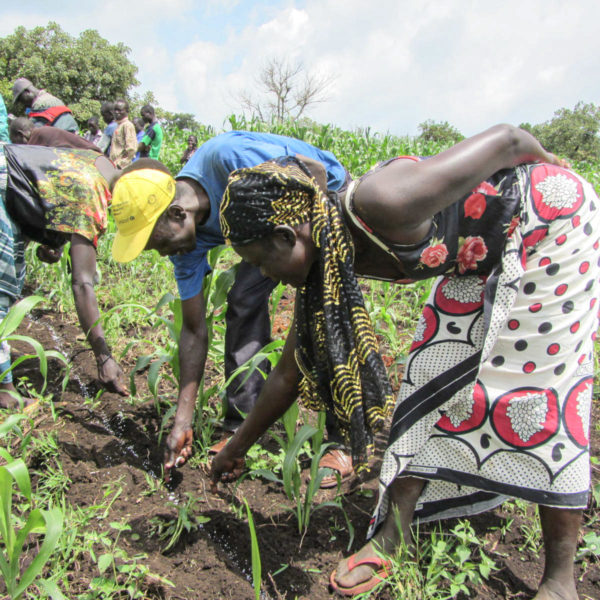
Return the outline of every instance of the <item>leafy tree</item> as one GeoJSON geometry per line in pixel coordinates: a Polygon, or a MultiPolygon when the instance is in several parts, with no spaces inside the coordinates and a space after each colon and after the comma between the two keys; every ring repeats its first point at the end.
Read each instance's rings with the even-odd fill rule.
{"type": "Polygon", "coordinates": [[[187,131],[195,131],[201,128],[201,124],[197,121],[192,113],[187,113],[171,112],[163,110],[159,110],[159,118],[166,128],[176,128],[187,131]]]}
{"type": "Polygon", "coordinates": [[[291,63],[286,59],[272,58],[263,66],[256,81],[261,94],[259,99],[246,92],[240,93],[240,98],[243,108],[262,121],[269,121],[274,120],[280,123],[286,120],[296,120],[300,118],[309,106],[325,101],[328,88],[334,82],[334,77],[327,75],[308,74],[300,62],[291,63]]]}
{"type": "Polygon", "coordinates": [[[600,139],[598,135],[600,128],[600,107],[590,103],[579,102],[573,109],[562,108],[556,111],[552,119],[544,123],[533,126],[525,122],[519,126],[532,133],[542,144],[545,148],[554,153],[568,158],[575,161],[597,161],[600,155],[600,139]]]}
{"type": "Polygon", "coordinates": [[[429,119],[418,125],[420,132],[419,138],[423,141],[428,142],[436,142],[440,144],[449,146],[457,143],[464,139],[464,137],[460,132],[460,131],[446,121],[438,122],[429,119]]]}
{"type": "Polygon", "coordinates": [[[138,92],[134,92],[128,96],[129,114],[130,121],[137,117],[141,117],[141,108],[146,105],[151,105],[155,110],[156,117],[160,119],[163,111],[158,107],[156,99],[152,91],[146,91],[142,96],[138,92]]]}
{"type": "Polygon", "coordinates": [[[12,106],[11,86],[15,79],[22,77],[29,78],[36,87],[46,89],[61,99],[72,109],[76,119],[82,123],[94,114],[98,115],[101,102],[126,95],[130,88],[139,84],[136,78],[137,68],[128,58],[131,49],[121,43],[111,44],[95,30],[85,30],[76,38],[63,31],[57,23],[50,21],[46,27],[38,27],[28,30],[22,26],[16,28],[13,34],[0,39],[0,90],[8,107],[12,106]]]}

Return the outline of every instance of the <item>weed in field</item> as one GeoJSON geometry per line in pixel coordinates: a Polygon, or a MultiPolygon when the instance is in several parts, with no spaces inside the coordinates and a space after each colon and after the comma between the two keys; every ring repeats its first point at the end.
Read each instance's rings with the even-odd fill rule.
{"type": "Polygon", "coordinates": [[[113,504],[120,496],[123,492],[122,481],[125,476],[120,476],[117,480],[109,482],[102,486],[103,490],[102,497],[100,504],[93,505],[90,509],[102,511],[102,514],[98,513],[96,517],[99,521],[107,518],[113,504]]]}
{"type": "Polygon", "coordinates": [[[32,439],[32,432],[30,428],[26,433],[21,425],[23,421],[28,420],[25,414],[21,413],[14,413],[8,415],[6,419],[0,422],[0,439],[5,447],[11,451],[15,450],[18,444],[18,455],[25,456],[32,439]]]}
{"type": "Polygon", "coordinates": [[[140,562],[148,557],[144,553],[131,557],[122,549],[118,547],[118,542],[122,533],[130,531],[131,527],[127,524],[122,522],[111,522],[110,526],[116,533],[114,541],[105,532],[96,536],[95,542],[100,544],[102,548],[102,553],[95,557],[100,575],[92,579],[89,587],[90,591],[80,596],[81,600],[112,599],[122,598],[125,592],[130,599],[147,599],[144,582],[148,579],[158,581],[163,585],[174,587],[172,582],[151,572],[149,568],[140,562]]]}
{"type": "Polygon", "coordinates": [[[147,487],[147,489],[142,492],[142,496],[151,496],[165,489],[164,485],[162,480],[154,477],[148,473],[144,471],[144,476],[147,487]]]}
{"type": "Polygon", "coordinates": [[[527,550],[537,557],[540,553],[542,546],[542,533],[539,519],[535,517],[520,525],[519,529],[523,537],[523,541],[517,550],[522,553],[527,550]]]}
{"type": "Polygon", "coordinates": [[[504,541],[506,540],[506,536],[511,530],[514,523],[514,518],[510,517],[504,519],[503,524],[499,526],[490,528],[491,531],[498,531],[500,534],[502,540],[504,541]]]}
{"type": "Polygon", "coordinates": [[[439,526],[427,536],[415,536],[416,544],[411,552],[403,544],[395,556],[382,556],[392,562],[390,577],[376,589],[388,584],[391,588],[392,596],[406,600],[449,600],[461,594],[470,595],[467,583],[480,588],[496,568],[495,562],[483,552],[483,543],[477,536],[468,521],[461,521],[449,532],[444,534],[439,526]]]}
{"type": "Polygon", "coordinates": [[[257,472],[265,470],[275,473],[281,473],[285,453],[281,447],[279,453],[275,454],[269,451],[258,444],[254,444],[245,455],[246,467],[249,472],[249,476],[252,478],[258,477],[257,472]]]}
{"type": "Polygon", "coordinates": [[[30,449],[31,461],[36,464],[36,472],[38,479],[36,494],[40,503],[45,504],[52,504],[50,503],[62,504],[64,496],[67,492],[71,482],[69,478],[65,473],[59,458],[59,449],[55,434],[51,433],[47,433],[33,438],[30,449]]]}
{"type": "Polygon", "coordinates": [[[184,531],[190,533],[196,530],[211,519],[205,516],[193,514],[197,501],[192,494],[186,492],[187,500],[185,503],[178,503],[168,502],[167,506],[176,509],[177,515],[173,518],[165,518],[163,515],[154,517],[150,520],[152,535],[158,537],[159,540],[166,543],[161,552],[166,553],[176,545],[184,531]]]}
{"type": "Polygon", "coordinates": [[[581,560],[591,558],[597,561],[600,560],[600,536],[597,532],[591,531],[583,536],[582,543],[577,550],[576,560],[581,560]]]}
{"type": "MultiPolygon", "coordinates": [[[[522,537],[522,541],[518,549],[520,553],[527,551],[531,552],[534,556],[539,556],[542,545],[542,533],[540,520],[532,505],[529,503],[520,499],[514,499],[503,504],[503,509],[519,518],[520,523],[518,529],[522,537]]],[[[527,560],[525,556],[521,556],[521,560],[527,560]]]]}

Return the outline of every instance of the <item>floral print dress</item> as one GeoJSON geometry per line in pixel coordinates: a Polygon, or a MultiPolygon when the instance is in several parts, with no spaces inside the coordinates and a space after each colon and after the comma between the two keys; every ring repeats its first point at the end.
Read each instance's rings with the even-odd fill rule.
{"type": "Polygon", "coordinates": [[[101,156],[96,151],[70,148],[21,145],[5,145],[4,150],[7,170],[6,209],[9,216],[28,239],[56,248],[62,246],[73,233],[79,234],[97,247],[98,237],[106,231],[108,206],[111,197],[107,182],[96,168],[95,163],[101,156]]]}
{"type": "Polygon", "coordinates": [[[512,169],[500,171],[488,180],[481,183],[467,196],[436,214],[433,218],[428,236],[416,244],[404,245],[389,242],[374,233],[354,211],[352,196],[358,184],[373,173],[396,160],[420,160],[412,157],[400,157],[378,164],[353,186],[346,198],[347,213],[359,228],[377,245],[401,263],[404,276],[400,282],[421,280],[441,275],[487,274],[499,262],[506,239],[517,225],[520,206],[520,188],[516,171],[512,169]]]}
{"type": "Polygon", "coordinates": [[[551,165],[533,164],[502,171],[434,218],[429,237],[415,246],[386,245],[402,263],[406,277],[417,279],[438,275],[421,315],[407,360],[380,475],[380,498],[368,533],[373,536],[388,510],[388,486],[400,475],[427,479],[414,518],[422,521],[475,514],[515,497],[554,507],[583,508],[587,504],[589,485],[589,426],[593,377],[593,344],[598,328],[598,297],[600,293],[600,203],[591,185],[570,171],[551,165]]]}

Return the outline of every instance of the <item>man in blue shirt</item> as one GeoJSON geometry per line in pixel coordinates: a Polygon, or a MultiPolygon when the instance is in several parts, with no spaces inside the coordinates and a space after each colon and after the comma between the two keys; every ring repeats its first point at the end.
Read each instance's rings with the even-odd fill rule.
{"type": "MultiPolygon", "coordinates": [[[[165,472],[184,463],[192,451],[192,420],[200,381],[203,375],[207,351],[206,310],[202,289],[203,278],[210,270],[206,253],[212,248],[224,243],[219,224],[219,210],[230,172],[237,169],[250,167],[280,156],[297,156],[320,174],[322,187],[338,191],[347,184],[347,173],[334,155],[297,139],[266,133],[232,131],[212,138],[199,148],[174,180],[161,163],[147,159],[140,159],[126,169],[114,185],[112,207],[118,230],[112,247],[113,258],[122,262],[133,260],[143,250],[155,249],[171,258],[182,302],[183,324],[179,346],[180,366],[180,386],[174,426],[167,440],[165,472]]],[[[270,320],[268,310],[268,298],[274,286],[273,282],[261,275],[258,269],[242,262],[228,296],[225,371],[227,377],[270,341],[270,320]]],[[[224,427],[234,429],[241,421],[240,413],[249,413],[262,386],[263,378],[256,371],[242,387],[233,382],[228,391],[228,409],[224,427]]]]}
{"type": "Polygon", "coordinates": [[[112,137],[118,125],[115,119],[114,112],[114,102],[107,101],[102,103],[100,111],[103,119],[106,123],[106,127],[103,132],[103,135],[97,145],[103,152],[107,156],[109,156],[112,141],[112,137]]]}

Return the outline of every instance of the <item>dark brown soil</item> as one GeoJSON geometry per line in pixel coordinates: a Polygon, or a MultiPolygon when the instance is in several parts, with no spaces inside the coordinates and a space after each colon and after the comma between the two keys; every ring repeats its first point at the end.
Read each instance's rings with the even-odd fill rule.
{"type": "MultiPolygon", "coordinates": [[[[314,512],[309,530],[302,539],[282,489],[275,484],[247,478],[237,487],[231,484],[218,495],[211,494],[205,465],[194,469],[188,464],[176,473],[169,488],[161,486],[151,495],[146,475],[155,480],[160,477],[163,449],[158,441],[160,422],[152,402],[135,406],[116,395],[105,393],[97,403],[89,402],[98,392],[93,357],[83,344],[79,329],[62,321],[59,315],[47,312],[23,323],[21,331],[39,340],[47,349],[56,347],[55,331],[63,350],[73,361],[73,375],[65,393],[60,392],[58,367],[54,364],[51,379],[59,418],[55,424],[46,405],[36,417],[37,431],[55,431],[60,451],[59,460],[70,483],[67,496],[69,503],[82,507],[104,503],[107,483],[119,480],[122,492],[112,505],[107,521],[128,523],[132,530],[121,537],[120,546],[131,556],[143,552],[151,571],[174,582],[174,589],[148,578],[144,587],[146,598],[253,600],[249,529],[242,508],[242,498],[248,499],[256,526],[262,562],[263,598],[320,600],[332,597],[328,589],[328,576],[340,558],[348,555],[349,536],[342,513],[332,506],[314,512]],[[195,514],[211,518],[198,531],[184,535],[173,549],[164,555],[161,551],[162,544],[151,534],[151,518],[177,514],[172,501],[186,502],[188,492],[197,500],[195,514]]],[[[499,530],[508,515],[498,510],[471,519],[477,536],[485,542],[485,550],[499,568],[483,587],[470,586],[472,599],[532,598],[542,572],[542,556],[536,556],[529,550],[518,550],[525,543],[519,526],[525,518],[513,513],[514,521],[504,538],[499,530]]],[[[363,483],[351,482],[344,489],[344,507],[356,530],[352,551],[362,546],[374,501],[379,460],[384,443],[381,438],[373,470],[363,483]]],[[[69,598],[78,598],[98,574],[97,564],[87,552],[71,565],[69,598]]],[[[600,565],[593,561],[576,565],[580,598],[600,599],[600,565]]],[[[24,363],[17,373],[36,381],[36,365],[24,363]]],[[[600,441],[597,426],[592,428],[593,455],[598,455],[600,441]]],[[[333,500],[335,492],[322,491],[317,500],[333,500]]],[[[377,597],[389,600],[396,596],[388,589],[377,597]]],[[[446,520],[440,527],[449,531],[456,523],[446,520]]],[[[592,423],[596,423],[600,410],[595,405],[592,423]]],[[[107,529],[106,521],[89,526],[107,529]]],[[[597,507],[587,510],[587,523],[597,507]]],[[[138,378],[139,387],[144,386],[144,374],[138,378]]],[[[32,464],[33,469],[43,470],[43,464],[32,464]]],[[[597,483],[599,470],[592,471],[597,483]]]]}

